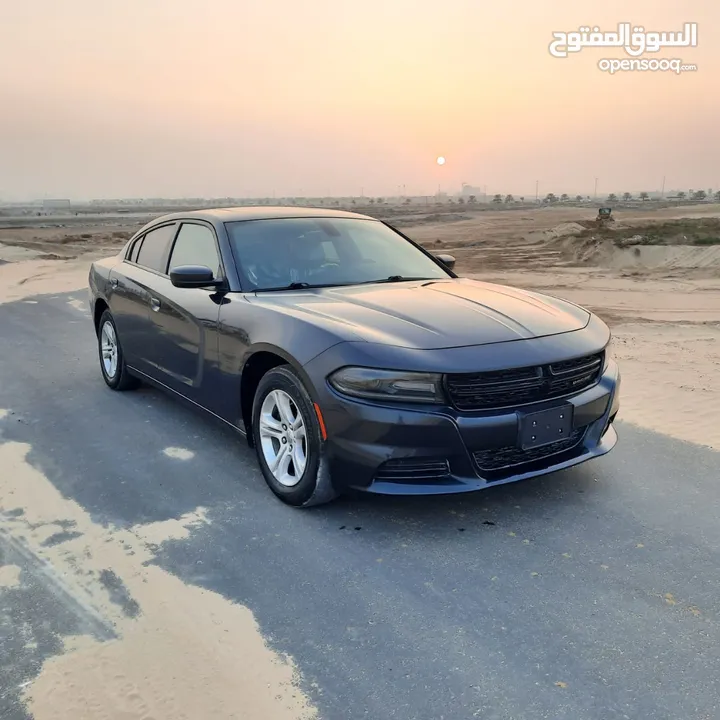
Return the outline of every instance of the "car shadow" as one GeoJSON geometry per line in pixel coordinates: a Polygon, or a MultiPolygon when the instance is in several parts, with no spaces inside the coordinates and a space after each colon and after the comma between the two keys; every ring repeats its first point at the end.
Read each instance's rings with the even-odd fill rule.
{"type": "Polygon", "coordinates": [[[340,525],[351,520],[367,530],[384,528],[409,522],[437,532],[457,533],[480,527],[485,529],[515,525],[521,517],[539,523],[557,521],[561,515],[564,523],[572,522],[592,503],[595,496],[604,494],[604,490],[600,485],[605,463],[600,459],[595,463],[568,469],[535,478],[459,494],[423,496],[391,496],[360,492],[353,492],[324,507],[322,511],[327,519],[332,518],[340,525]]]}
{"type": "MultiPolygon", "coordinates": [[[[603,492],[602,475],[607,466],[605,457],[578,466],[535,478],[465,493],[440,495],[383,495],[351,490],[331,503],[305,509],[289,508],[275,498],[267,486],[257,465],[255,451],[247,445],[246,439],[223,422],[180,401],[153,387],[145,385],[132,395],[137,399],[159,405],[183,427],[202,426],[205,431],[213,434],[222,445],[238,459],[237,465],[243,467],[242,477],[223,489],[223,501],[248,501],[247,490],[252,489],[253,500],[265,504],[268,511],[300,514],[305,522],[322,525],[383,531],[409,523],[431,527],[436,531],[446,530],[450,533],[464,532],[473,526],[489,528],[517,521],[524,513],[538,521],[551,520],[561,514],[568,514],[566,521],[588,506],[594,496],[603,492]]],[[[213,498],[209,494],[203,501],[212,506],[213,498]]]]}

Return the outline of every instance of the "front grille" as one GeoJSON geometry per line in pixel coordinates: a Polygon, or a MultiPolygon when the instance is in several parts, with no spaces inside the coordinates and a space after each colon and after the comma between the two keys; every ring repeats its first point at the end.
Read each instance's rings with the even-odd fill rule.
{"type": "Polygon", "coordinates": [[[552,456],[567,452],[579,445],[585,435],[586,427],[575,429],[572,434],[561,440],[542,446],[527,450],[514,446],[505,447],[496,449],[476,451],[472,454],[477,469],[481,472],[495,472],[509,468],[514,468],[539,461],[552,456]]]}
{"type": "Polygon", "coordinates": [[[390,482],[408,483],[415,482],[428,482],[445,479],[449,474],[449,465],[446,459],[437,460],[425,459],[402,458],[387,461],[380,466],[375,475],[375,480],[390,482]]]}
{"type": "Polygon", "coordinates": [[[446,376],[446,387],[452,404],[459,410],[483,410],[517,406],[560,397],[586,389],[597,382],[602,371],[603,352],[546,365],[510,369],[498,371],[461,374],[450,374],[446,376]]]}

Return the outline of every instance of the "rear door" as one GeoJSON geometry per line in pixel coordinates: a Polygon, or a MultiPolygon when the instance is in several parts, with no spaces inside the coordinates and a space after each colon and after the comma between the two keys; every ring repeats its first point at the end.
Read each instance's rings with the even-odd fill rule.
{"type": "Polygon", "coordinates": [[[218,341],[217,333],[221,296],[215,288],[176,288],[169,279],[169,269],[183,265],[208,266],[217,278],[225,278],[214,227],[210,224],[199,221],[181,221],[179,230],[171,250],[166,270],[150,297],[150,319],[155,340],[148,351],[154,375],[159,381],[213,412],[217,404],[213,389],[216,385],[218,341]]]}
{"type": "Polygon", "coordinates": [[[114,268],[110,274],[110,289],[108,301],[117,329],[119,339],[127,364],[143,372],[148,372],[148,349],[155,340],[153,326],[150,320],[150,301],[155,286],[162,277],[167,261],[171,244],[177,229],[177,223],[173,222],[153,228],[135,240],[130,246],[122,263],[114,268]]]}

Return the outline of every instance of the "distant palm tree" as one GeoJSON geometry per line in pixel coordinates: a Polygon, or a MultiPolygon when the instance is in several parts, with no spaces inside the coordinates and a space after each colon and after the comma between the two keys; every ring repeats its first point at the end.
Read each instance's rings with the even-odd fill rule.
{"type": "Polygon", "coordinates": [[[474,195],[470,195],[468,199],[468,203],[471,204],[475,204],[476,202],[476,196],[474,195]]]}
{"type": "Polygon", "coordinates": [[[514,199],[512,195],[511,194],[507,194],[504,201],[507,204],[514,202],[514,199]]]}
{"type": "Polygon", "coordinates": [[[524,203],[525,202],[525,198],[526,197],[522,196],[521,195],[519,199],[521,203],[524,203]]]}
{"type": "Polygon", "coordinates": [[[683,191],[679,191],[681,192],[678,192],[677,197],[682,200],[683,199],[685,199],[686,195],[687,194],[683,191]]]}
{"type": "Polygon", "coordinates": [[[714,195],[714,200],[719,203],[720,203],[720,191],[716,191],[714,195]]]}
{"type": "Polygon", "coordinates": [[[610,202],[615,202],[617,201],[617,197],[614,193],[610,193],[607,197],[607,201],[610,202]]]}
{"type": "Polygon", "coordinates": [[[369,201],[370,204],[375,204],[375,200],[374,198],[370,198],[369,201]]]}
{"type": "Polygon", "coordinates": [[[495,203],[502,203],[502,195],[500,194],[494,194],[492,202],[495,203]]]}
{"type": "Polygon", "coordinates": [[[553,203],[557,202],[557,197],[553,194],[555,193],[548,193],[545,198],[544,200],[549,203],[553,203]]]}
{"type": "Polygon", "coordinates": [[[459,205],[460,204],[464,204],[465,202],[464,198],[463,197],[459,197],[457,201],[459,205]]]}
{"type": "Polygon", "coordinates": [[[646,201],[649,200],[649,194],[646,192],[644,191],[640,193],[640,196],[639,196],[642,201],[646,201]]]}
{"type": "Polygon", "coordinates": [[[705,200],[707,196],[706,192],[703,190],[699,190],[694,194],[693,199],[698,200],[705,200]]]}
{"type": "Polygon", "coordinates": [[[625,192],[623,195],[623,200],[626,201],[630,201],[632,198],[632,194],[629,192],[625,192]]]}
{"type": "Polygon", "coordinates": [[[560,200],[562,202],[566,202],[570,199],[569,198],[568,194],[564,193],[562,195],[561,193],[560,200]]]}

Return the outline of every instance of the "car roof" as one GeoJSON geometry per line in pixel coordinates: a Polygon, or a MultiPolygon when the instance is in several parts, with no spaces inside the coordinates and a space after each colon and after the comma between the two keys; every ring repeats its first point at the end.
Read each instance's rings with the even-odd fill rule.
{"type": "Polygon", "coordinates": [[[376,220],[372,217],[347,211],[322,208],[282,206],[245,206],[241,207],[221,208],[212,208],[167,214],[155,219],[152,224],[179,219],[198,219],[213,222],[228,222],[283,218],[343,218],[376,220]]]}

